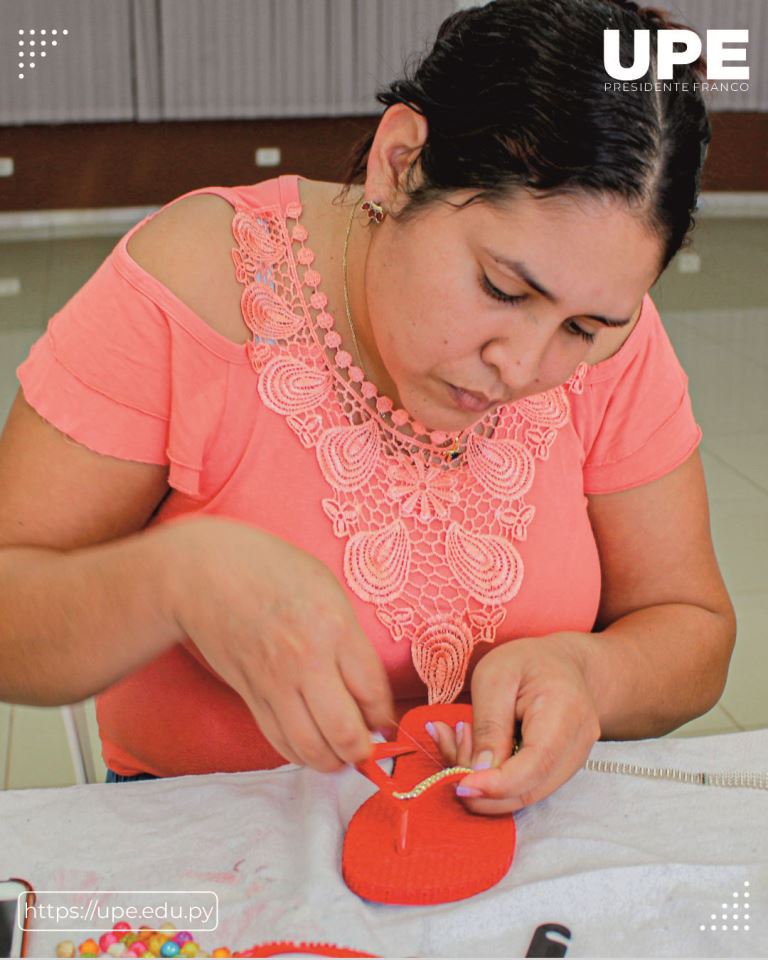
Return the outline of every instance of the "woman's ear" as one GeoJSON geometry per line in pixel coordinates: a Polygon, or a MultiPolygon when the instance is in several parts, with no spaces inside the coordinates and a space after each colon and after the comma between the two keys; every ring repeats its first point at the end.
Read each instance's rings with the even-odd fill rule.
{"type": "Polygon", "coordinates": [[[425,117],[406,104],[396,103],[389,107],[382,116],[369,152],[365,187],[366,195],[383,203],[388,212],[397,213],[401,207],[405,184],[409,176],[409,168],[413,166],[410,176],[410,184],[419,185],[422,175],[418,159],[428,134],[428,124],[425,117]]]}

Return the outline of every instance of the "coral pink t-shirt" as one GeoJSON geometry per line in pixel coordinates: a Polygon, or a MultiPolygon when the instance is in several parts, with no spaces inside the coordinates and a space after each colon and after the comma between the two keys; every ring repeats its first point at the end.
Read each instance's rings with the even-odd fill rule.
{"type": "MultiPolygon", "coordinates": [[[[346,591],[361,625],[386,667],[396,701],[450,701],[467,696],[472,668],[491,644],[563,630],[593,630],[600,600],[601,572],[585,496],[624,490],[660,478],[686,460],[701,440],[681,367],[648,294],[635,327],[616,355],[589,368],[583,363],[565,385],[492,411],[469,432],[460,457],[445,458],[446,436],[428,432],[376,391],[342,348],[303,223],[297,175],[284,175],[254,185],[189,190],[220,195],[232,205],[233,268],[242,287],[241,309],[253,338],[241,346],[220,335],[126,253],[127,240],[152,213],[124,235],[94,274],[54,316],[17,371],[26,400],[45,420],[90,449],[114,457],[168,466],[170,492],[149,525],[196,513],[227,516],[266,530],[318,557],[333,571],[346,591]]],[[[97,713],[106,766],[124,775],[145,771],[161,776],[268,768],[285,762],[263,736],[241,698],[210,669],[189,637],[97,696],[97,713]]]]}

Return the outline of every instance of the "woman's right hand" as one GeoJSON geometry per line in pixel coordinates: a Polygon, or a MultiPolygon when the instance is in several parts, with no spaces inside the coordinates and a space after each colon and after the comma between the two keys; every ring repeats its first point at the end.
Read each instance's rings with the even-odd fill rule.
{"type": "Polygon", "coordinates": [[[241,522],[213,516],[200,516],[171,522],[158,530],[166,538],[172,570],[172,614],[180,629],[191,639],[214,670],[243,698],[267,740],[287,760],[329,773],[368,757],[371,751],[370,730],[391,726],[395,708],[385,668],[361,628],[343,588],[328,567],[310,554],[271,534],[241,522]]]}

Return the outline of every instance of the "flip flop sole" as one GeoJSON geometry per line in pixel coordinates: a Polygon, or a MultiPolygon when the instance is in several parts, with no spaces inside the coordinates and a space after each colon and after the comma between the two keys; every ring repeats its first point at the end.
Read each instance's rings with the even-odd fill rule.
{"type": "MultiPolygon", "coordinates": [[[[455,780],[436,783],[415,799],[393,801],[380,790],[363,803],[350,820],[345,836],[342,867],[344,879],[350,889],[364,899],[380,903],[420,905],[443,903],[467,898],[491,887],[505,875],[514,857],[516,833],[513,815],[491,816],[470,813],[455,793],[455,780]],[[407,838],[405,851],[398,850],[402,809],[407,809],[407,838]]],[[[440,720],[453,725],[460,720],[471,723],[472,705],[453,703],[412,708],[402,717],[397,742],[403,744],[416,743],[421,749],[394,759],[393,787],[398,791],[407,791],[443,767],[444,763],[436,745],[423,727],[427,720],[440,720]]]]}

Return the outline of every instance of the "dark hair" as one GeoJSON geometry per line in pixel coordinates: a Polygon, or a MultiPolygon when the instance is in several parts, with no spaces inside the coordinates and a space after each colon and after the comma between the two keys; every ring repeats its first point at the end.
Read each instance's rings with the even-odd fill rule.
{"type": "MultiPolygon", "coordinates": [[[[487,4],[457,11],[442,22],[431,50],[375,97],[387,107],[402,101],[427,119],[429,133],[418,157],[407,172],[404,188],[407,201],[395,219],[406,221],[458,189],[479,188],[461,207],[476,200],[503,201],[516,189],[527,189],[533,196],[611,194],[625,199],[663,243],[662,273],[692,231],[703,163],[711,136],[711,127],[698,82],[707,68],[702,56],[692,65],[675,65],[673,81],[657,81],[656,54],[658,29],[689,29],[655,8],[641,8],[631,0],[493,0],[487,4]],[[644,79],[607,92],[603,84],[612,81],[604,69],[603,30],[618,29],[622,64],[631,59],[636,28],[651,31],[651,65],[644,79]],[[423,182],[413,187],[412,173],[418,162],[423,182]],[[641,86],[650,81],[655,86],[647,92],[641,86]]],[[[345,169],[343,194],[364,176],[373,133],[356,143],[345,169]]]]}

